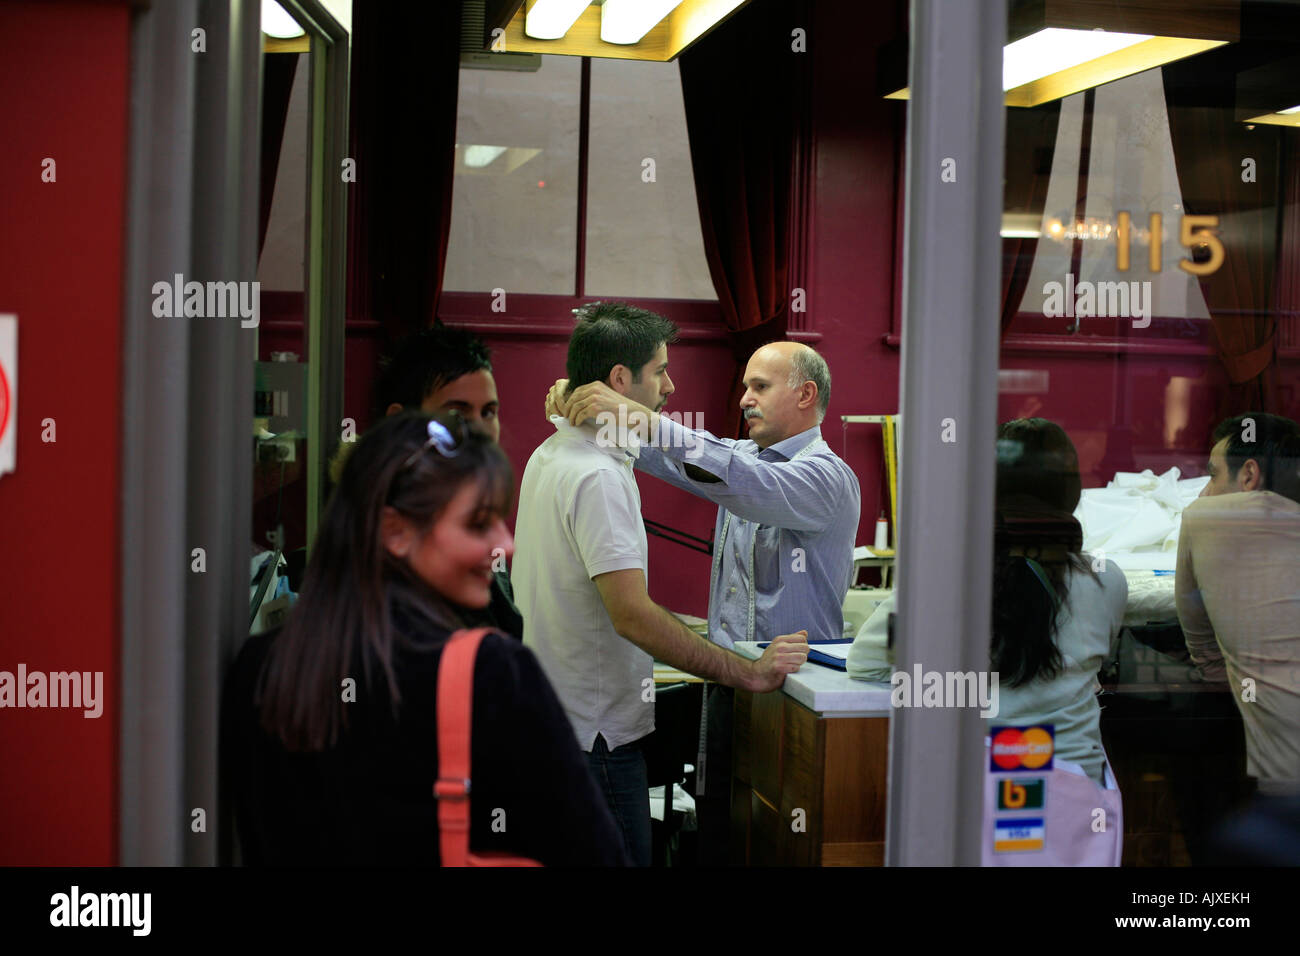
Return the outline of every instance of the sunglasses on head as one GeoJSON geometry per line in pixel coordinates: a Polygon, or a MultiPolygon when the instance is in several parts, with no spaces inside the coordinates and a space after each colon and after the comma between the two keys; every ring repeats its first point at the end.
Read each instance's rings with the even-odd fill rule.
{"type": "Polygon", "coordinates": [[[459,454],[466,432],[466,423],[457,416],[454,421],[459,425],[459,436],[454,436],[448,428],[437,420],[429,420],[427,427],[428,440],[403,463],[403,469],[408,468],[414,463],[431,447],[435,447],[443,457],[454,457],[459,454]]]}

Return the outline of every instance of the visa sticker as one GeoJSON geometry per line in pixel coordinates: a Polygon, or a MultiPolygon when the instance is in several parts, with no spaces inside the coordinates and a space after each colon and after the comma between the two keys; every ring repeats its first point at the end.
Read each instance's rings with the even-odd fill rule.
{"type": "Polygon", "coordinates": [[[994,852],[1019,852],[1040,850],[1044,848],[1045,827],[1043,818],[1038,817],[1004,819],[995,821],[994,844],[994,852]]]}

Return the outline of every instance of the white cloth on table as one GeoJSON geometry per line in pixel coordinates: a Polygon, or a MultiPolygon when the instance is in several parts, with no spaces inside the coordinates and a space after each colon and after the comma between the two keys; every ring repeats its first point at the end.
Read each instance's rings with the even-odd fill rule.
{"type": "Polygon", "coordinates": [[[1209,480],[1208,476],[1180,480],[1180,470],[1175,467],[1158,476],[1149,470],[1139,473],[1118,472],[1105,488],[1083,490],[1075,515],[1084,531],[1083,550],[1117,564],[1124,571],[1174,570],[1182,512],[1201,492],[1209,480]]]}

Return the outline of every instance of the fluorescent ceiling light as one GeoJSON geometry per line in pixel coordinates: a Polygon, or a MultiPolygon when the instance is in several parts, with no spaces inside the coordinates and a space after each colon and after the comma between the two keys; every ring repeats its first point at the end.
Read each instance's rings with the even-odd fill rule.
{"type": "Polygon", "coordinates": [[[680,4],[682,0],[606,0],[601,9],[601,38],[604,42],[624,45],[637,43],[680,4]]]}
{"type": "MultiPolygon", "coordinates": [[[[692,46],[751,0],[607,0],[601,5],[595,0],[580,13],[562,37],[556,29],[547,32],[559,39],[539,39],[532,21],[542,0],[527,0],[519,5],[506,27],[506,44],[511,53],[534,53],[667,63],[692,46]]],[[[574,15],[570,9],[566,21],[574,15]]]]}
{"type": "MultiPolygon", "coordinates": [[[[1033,107],[1223,45],[1229,41],[1196,39],[1138,34],[1112,33],[1104,31],[1046,28],[1005,46],[1003,52],[1003,86],[1006,106],[1033,107]]],[[[886,99],[909,99],[910,91],[905,87],[887,95],[886,99]]]]}
{"type": "Polygon", "coordinates": [[[1094,30],[1047,28],[1005,46],[1003,50],[1003,91],[1011,90],[1044,77],[1152,39],[1152,35],[1117,33],[1094,30]]]}
{"type": "Polygon", "coordinates": [[[1253,117],[1242,121],[1247,124],[1259,124],[1283,126],[1300,128],[1300,105],[1277,111],[1277,112],[1253,117]]]}
{"type": "Polygon", "coordinates": [[[305,29],[274,0],[262,0],[261,11],[261,31],[268,36],[281,39],[289,39],[305,34],[305,29]]]}
{"type": "Polygon", "coordinates": [[[466,166],[473,168],[482,168],[489,165],[506,152],[507,147],[475,144],[464,146],[464,161],[466,166]]]}
{"type": "Polygon", "coordinates": [[[528,0],[525,16],[525,33],[534,39],[554,40],[563,38],[572,25],[590,4],[591,0],[528,0]]]}

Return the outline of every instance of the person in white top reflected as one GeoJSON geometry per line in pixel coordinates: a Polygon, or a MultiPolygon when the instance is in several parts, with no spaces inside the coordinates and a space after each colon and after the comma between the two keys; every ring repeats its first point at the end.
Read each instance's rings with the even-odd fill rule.
{"type": "Polygon", "coordinates": [[[1175,585],[1178,614],[1190,655],[1208,681],[1226,681],[1244,721],[1248,772],[1264,795],[1300,795],[1300,425],[1281,416],[1252,412],[1227,420],[1216,428],[1208,468],[1212,479],[1199,498],[1183,512],[1175,585]]]}
{"type": "Polygon", "coordinates": [[[993,616],[990,655],[991,669],[999,675],[1000,699],[996,724],[1051,725],[1056,729],[1054,759],[1075,764],[1096,783],[1102,784],[1106,755],[1101,742],[1098,673],[1121,627],[1128,586],[1121,569],[1082,552],[1082,529],[1074,514],[1082,491],[1077,452],[1063,428],[1041,417],[1008,421],[998,429],[995,542],[993,566],[993,616]]]}
{"type": "MultiPolygon", "coordinates": [[[[654,728],[653,659],[723,684],[758,692],[775,690],[807,660],[806,632],[776,636],[760,660],[750,660],[695,634],[647,595],[647,547],[632,459],[636,446],[606,439],[594,425],[573,426],[557,415],[551,419],[557,430],[529,458],[520,488],[513,579],[517,601],[526,621],[525,644],[534,650],[563,703],[581,746],[620,826],[631,859],[642,866],[650,863],[650,821],[646,765],[639,745],[654,728]]],[[[569,346],[567,372],[573,386],[599,381],[648,408],[662,409],[673,391],[666,349],[677,333],[671,322],[655,314],[618,303],[594,303],[583,308],[569,346]]]]}

